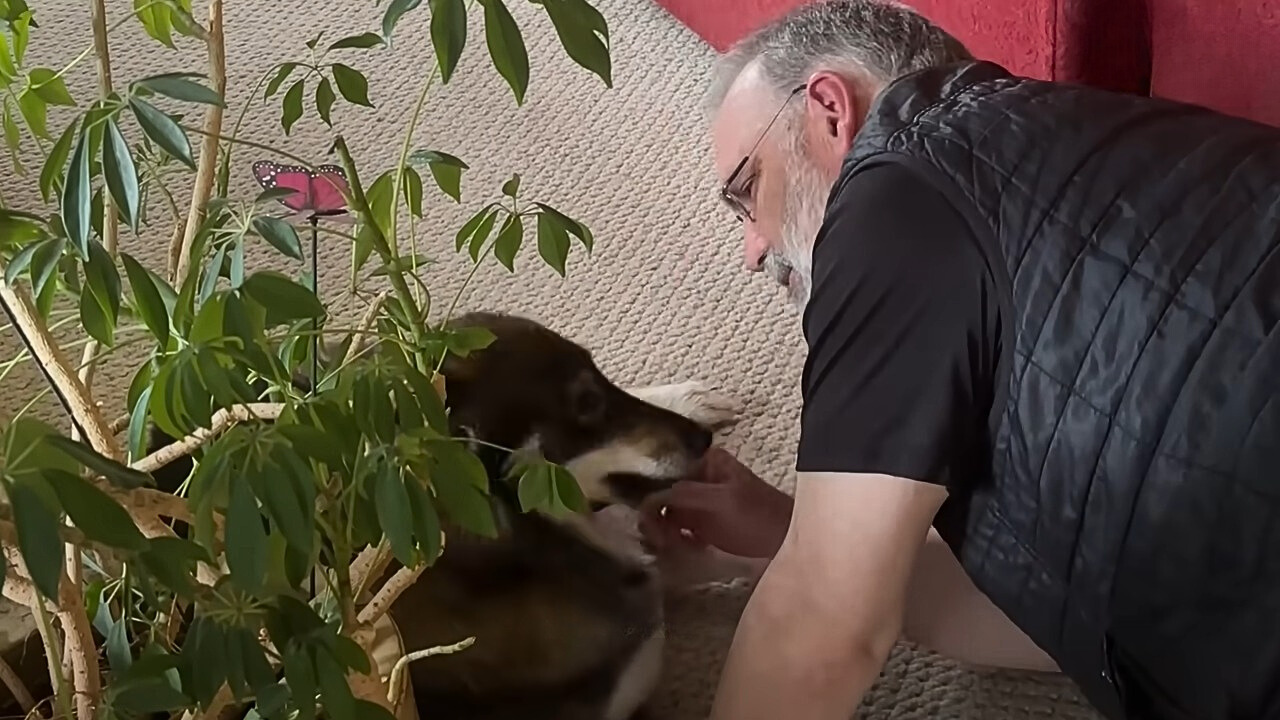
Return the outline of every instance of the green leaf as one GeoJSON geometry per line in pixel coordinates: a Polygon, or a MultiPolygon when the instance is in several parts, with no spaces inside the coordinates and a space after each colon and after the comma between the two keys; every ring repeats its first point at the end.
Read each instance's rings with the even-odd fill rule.
{"type": "Polygon", "coordinates": [[[444,340],[446,348],[451,352],[460,357],[465,357],[472,353],[486,348],[493,343],[496,337],[489,329],[479,326],[471,326],[469,327],[458,327],[450,329],[445,336],[444,340]]]}
{"type": "Polygon", "coordinates": [[[324,317],[327,311],[313,292],[280,273],[269,271],[262,271],[251,275],[245,281],[241,289],[245,294],[267,310],[266,322],[267,328],[300,320],[324,317]]]}
{"type": "Polygon", "coordinates": [[[172,38],[172,33],[174,25],[171,9],[156,0],[134,0],[133,6],[135,13],[149,36],[170,48],[175,48],[172,38]]]}
{"type": "Polygon", "coordinates": [[[146,540],[126,510],[107,494],[75,473],[52,471],[46,475],[64,510],[79,529],[91,540],[118,549],[130,551],[143,551],[146,547],[146,540]]]}
{"type": "Polygon", "coordinates": [[[243,285],[245,274],[244,238],[242,236],[235,238],[232,244],[230,257],[229,278],[231,289],[237,289],[243,285]]]}
{"type": "Polygon", "coordinates": [[[421,0],[392,0],[385,12],[382,21],[382,36],[388,40],[392,37],[396,26],[405,14],[415,9],[421,4],[421,0]]]}
{"type": "Polygon", "coordinates": [[[42,100],[49,105],[74,107],[76,103],[70,94],[63,78],[52,69],[41,67],[31,69],[28,74],[29,82],[33,92],[42,100]]]}
{"type": "Polygon", "coordinates": [[[113,345],[115,328],[118,321],[122,295],[121,280],[112,258],[96,239],[89,242],[89,257],[84,266],[86,285],[81,295],[80,310],[85,329],[90,335],[106,346],[113,345]]]}
{"type": "Polygon", "coordinates": [[[226,518],[226,530],[225,535],[227,564],[233,580],[243,589],[250,592],[257,592],[266,580],[268,539],[257,504],[247,482],[242,478],[232,478],[226,518]]]}
{"type": "Polygon", "coordinates": [[[139,397],[131,408],[128,429],[128,448],[130,461],[135,462],[146,454],[147,448],[147,423],[152,387],[148,385],[142,391],[139,397]]]}
{"type": "Polygon", "coordinates": [[[315,699],[318,690],[315,667],[309,654],[296,644],[287,644],[282,651],[285,681],[292,696],[292,705],[296,713],[291,720],[314,720],[316,716],[315,699]]]}
{"type": "Polygon", "coordinates": [[[53,434],[45,437],[44,443],[73,459],[87,469],[102,476],[117,487],[128,490],[155,485],[150,475],[129,467],[102,455],[88,445],[60,435],[53,434]]]}
{"type": "Polygon", "coordinates": [[[54,145],[44,163],[39,180],[39,186],[42,198],[47,204],[54,196],[55,190],[62,185],[62,174],[65,169],[79,125],[78,121],[74,121],[68,125],[54,145]]]}
{"type": "Polygon", "coordinates": [[[336,99],[332,85],[328,78],[322,78],[316,87],[315,96],[315,100],[317,111],[323,122],[332,128],[331,111],[336,99]]]}
{"type": "Polygon", "coordinates": [[[442,398],[425,374],[406,363],[400,370],[413,392],[415,399],[429,426],[437,432],[445,434],[448,430],[448,422],[447,413],[442,398]]]}
{"type": "Polygon", "coordinates": [[[139,182],[136,168],[128,145],[114,119],[108,118],[105,124],[105,141],[103,157],[103,170],[109,190],[126,223],[136,232],[138,228],[140,204],[139,182]]]}
{"type": "Polygon", "coordinates": [[[519,480],[517,493],[521,508],[525,512],[544,509],[549,506],[554,490],[554,480],[548,465],[543,462],[536,462],[524,469],[519,480]]]}
{"type": "Polygon", "coordinates": [[[69,239],[79,248],[82,258],[88,258],[91,223],[91,192],[90,161],[88,145],[88,133],[83,133],[80,137],[75,147],[62,196],[61,218],[69,239]]]}
{"type": "Polygon", "coordinates": [[[4,554],[0,552],[0,592],[4,588],[7,571],[7,563],[4,554]]]}
{"type": "Polygon", "coordinates": [[[476,228],[470,239],[469,252],[473,262],[478,262],[481,249],[492,233],[495,224],[499,213],[499,209],[495,207],[492,212],[488,213],[476,228]]]}
{"type": "Polygon", "coordinates": [[[457,202],[460,202],[460,187],[462,172],[470,168],[465,162],[454,156],[440,151],[424,150],[417,150],[410,154],[408,160],[410,164],[418,166],[424,165],[428,166],[439,189],[457,202]]]}
{"type": "Polygon", "coordinates": [[[48,107],[45,101],[38,96],[35,92],[28,88],[23,91],[18,97],[18,107],[31,132],[42,139],[51,139],[47,126],[47,119],[48,107]]]}
{"type": "Polygon", "coordinates": [[[423,185],[421,177],[414,168],[405,166],[402,180],[403,194],[410,213],[419,218],[423,218],[423,185]]]}
{"type": "Polygon", "coordinates": [[[521,216],[517,214],[510,214],[500,230],[494,244],[493,253],[500,263],[510,271],[514,273],[514,259],[523,241],[523,224],[521,216]]]}
{"type": "Polygon", "coordinates": [[[327,653],[317,653],[314,659],[316,672],[327,720],[355,720],[355,699],[342,667],[327,653]]]}
{"type": "MultiPolygon", "coordinates": [[[[182,648],[183,687],[189,688],[202,709],[207,709],[226,678],[224,629],[220,623],[208,616],[197,616],[192,622],[182,648]]],[[[235,539],[228,528],[228,557],[235,539]]]]}
{"type": "Polygon", "coordinates": [[[519,106],[523,104],[529,83],[530,67],[526,46],[520,29],[503,0],[480,0],[485,10],[485,29],[487,44],[494,67],[507,82],[513,91],[519,106]]]}
{"type": "Polygon", "coordinates": [[[169,313],[160,292],[151,275],[137,260],[127,253],[121,252],[120,257],[134,295],[135,304],[143,322],[156,338],[161,347],[166,347],[169,341],[170,333],[169,313]]]}
{"type": "Polygon", "coordinates": [[[609,34],[605,18],[586,0],[532,0],[543,6],[551,20],[562,45],[571,59],[577,64],[600,77],[608,89],[613,87],[610,51],[608,45],[609,34]]]}
{"type": "Polygon", "coordinates": [[[36,589],[45,598],[57,604],[64,562],[64,544],[59,535],[59,509],[51,503],[56,498],[48,497],[53,493],[37,490],[35,478],[29,478],[25,481],[15,482],[8,487],[9,500],[13,511],[19,551],[26,565],[36,589]]]}
{"type": "Polygon", "coordinates": [[[516,173],[502,185],[501,193],[513,199],[517,197],[521,181],[520,175],[516,173]]]}
{"type": "Polygon", "coordinates": [[[9,149],[15,175],[25,175],[25,170],[20,161],[21,139],[20,129],[13,118],[9,103],[6,99],[0,101],[0,121],[2,121],[6,144],[9,149]]]}
{"type": "Polygon", "coordinates": [[[471,452],[461,445],[452,441],[431,442],[432,460],[431,482],[436,497],[452,520],[468,531],[488,537],[497,537],[497,531],[491,507],[488,500],[488,477],[483,465],[471,452]]]}
{"type": "Polygon", "coordinates": [[[225,107],[225,102],[219,93],[208,87],[195,82],[190,79],[191,73],[169,73],[149,77],[136,81],[134,84],[153,92],[176,100],[225,107]]]}
{"type": "Polygon", "coordinates": [[[263,100],[269,98],[277,93],[280,87],[296,68],[300,65],[297,63],[290,62],[280,65],[276,73],[268,83],[265,90],[263,100]]]}
{"type": "Polygon", "coordinates": [[[268,463],[256,479],[254,491],[267,511],[267,515],[283,534],[288,544],[305,557],[312,552],[314,528],[312,518],[315,508],[300,491],[305,484],[313,483],[311,477],[292,478],[288,476],[290,471],[285,467],[276,463],[268,463]]]}
{"type": "Polygon", "coordinates": [[[589,253],[593,248],[593,236],[589,229],[582,223],[569,217],[555,208],[544,203],[536,202],[535,205],[552,221],[566,232],[578,238],[580,242],[589,253]]]}
{"type": "Polygon", "coordinates": [[[486,219],[493,211],[495,207],[493,203],[490,203],[474,214],[460,229],[455,237],[455,250],[460,251],[465,244],[466,246],[486,219]]]}
{"type": "Polygon", "coordinates": [[[128,618],[122,618],[112,623],[106,638],[106,651],[109,667],[113,675],[122,674],[128,670],[132,662],[132,655],[128,633],[128,618]]]}
{"type": "Polygon", "coordinates": [[[389,541],[394,557],[402,564],[409,567],[414,566],[413,519],[409,496],[396,465],[387,460],[382,463],[375,477],[374,498],[379,522],[389,541]]]}
{"type": "Polygon", "coordinates": [[[3,33],[0,33],[0,80],[4,80],[11,81],[18,76],[18,71],[11,58],[11,52],[7,38],[3,33]]]}
{"type": "Polygon", "coordinates": [[[65,245],[65,240],[61,238],[52,238],[41,243],[33,254],[31,264],[31,275],[34,294],[42,297],[46,291],[57,286],[56,282],[49,282],[54,279],[57,268],[64,255],[65,245]]]}
{"type": "Polygon", "coordinates": [[[332,67],[333,78],[338,87],[339,91],[348,102],[372,108],[373,106],[368,97],[368,82],[363,73],[342,63],[334,63],[332,67]]]}
{"type": "Polygon", "coordinates": [[[354,35],[342,38],[328,46],[328,50],[344,49],[348,48],[367,49],[386,45],[383,37],[376,33],[371,32],[367,32],[362,34],[354,35]]]}
{"type": "Polygon", "coordinates": [[[564,510],[574,513],[581,513],[589,511],[589,506],[578,482],[567,469],[559,465],[552,465],[551,470],[553,478],[553,485],[555,496],[559,503],[555,510],[559,511],[564,510]]]}
{"type": "Polygon", "coordinates": [[[281,119],[281,125],[287,135],[291,132],[293,127],[303,114],[303,95],[305,87],[305,77],[294,82],[286,92],[282,102],[281,119]]]}
{"type": "Polygon", "coordinates": [[[466,46],[468,20],[464,0],[430,0],[431,16],[430,33],[434,51],[437,59],[442,81],[447,84],[451,79],[466,46]]]}
{"type": "Polygon", "coordinates": [[[168,154],[193,170],[197,169],[193,158],[190,141],[182,127],[167,114],[141,99],[134,97],[129,99],[128,103],[145,135],[168,154]]]}
{"type": "Polygon", "coordinates": [[[537,229],[537,237],[539,254],[547,264],[563,277],[565,276],[565,265],[570,246],[569,236],[563,227],[551,220],[547,214],[541,212],[538,216],[537,229]]]}
{"type": "Polygon", "coordinates": [[[283,220],[270,216],[260,216],[253,219],[252,225],[255,231],[272,246],[287,257],[300,261],[304,259],[301,241],[294,227],[283,220]]]}
{"type": "Polygon", "coordinates": [[[413,529],[423,561],[430,566],[439,556],[442,548],[440,519],[429,494],[424,485],[415,478],[411,476],[406,479],[406,485],[413,522],[413,529]]]}

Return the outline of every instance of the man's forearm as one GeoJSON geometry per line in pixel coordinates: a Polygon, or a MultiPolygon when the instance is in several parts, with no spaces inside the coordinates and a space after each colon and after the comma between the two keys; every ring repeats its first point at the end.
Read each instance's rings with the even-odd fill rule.
{"type": "Polygon", "coordinates": [[[741,618],[721,678],[711,720],[774,720],[785,717],[794,720],[847,720],[878,677],[892,644],[874,638],[858,639],[857,634],[835,631],[826,623],[814,621],[813,613],[821,611],[804,600],[809,590],[787,586],[794,582],[771,568],[764,573],[741,618]]]}

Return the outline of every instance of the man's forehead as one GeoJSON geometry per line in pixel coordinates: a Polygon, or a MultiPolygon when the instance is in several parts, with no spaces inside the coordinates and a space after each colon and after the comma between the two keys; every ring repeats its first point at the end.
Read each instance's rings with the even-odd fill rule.
{"type": "Polygon", "coordinates": [[[774,96],[754,66],[747,66],[731,85],[713,119],[712,131],[716,171],[722,182],[759,139],[773,112],[769,107],[774,96]]]}

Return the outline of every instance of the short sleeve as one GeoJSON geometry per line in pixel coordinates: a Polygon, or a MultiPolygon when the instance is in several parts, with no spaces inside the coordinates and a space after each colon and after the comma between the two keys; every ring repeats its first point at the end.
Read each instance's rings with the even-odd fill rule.
{"type": "Polygon", "coordinates": [[[808,350],[802,384],[803,406],[797,470],[885,474],[949,486],[965,481],[985,453],[998,343],[999,305],[984,251],[967,219],[920,172],[890,161],[857,171],[834,192],[814,249],[812,295],[803,319],[808,350]]]}

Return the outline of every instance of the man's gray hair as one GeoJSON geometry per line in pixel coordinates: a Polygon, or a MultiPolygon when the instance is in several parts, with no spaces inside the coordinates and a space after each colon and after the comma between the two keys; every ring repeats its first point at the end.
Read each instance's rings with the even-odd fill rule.
{"type": "Polygon", "coordinates": [[[718,63],[714,80],[706,98],[707,109],[712,112],[718,109],[729,89],[748,66],[759,71],[770,88],[781,97],[803,83],[817,69],[867,73],[877,80],[887,83],[905,74],[935,66],[969,60],[973,57],[961,42],[910,8],[883,0],[819,0],[804,5],[758,30],[736,44],[718,63]]]}

